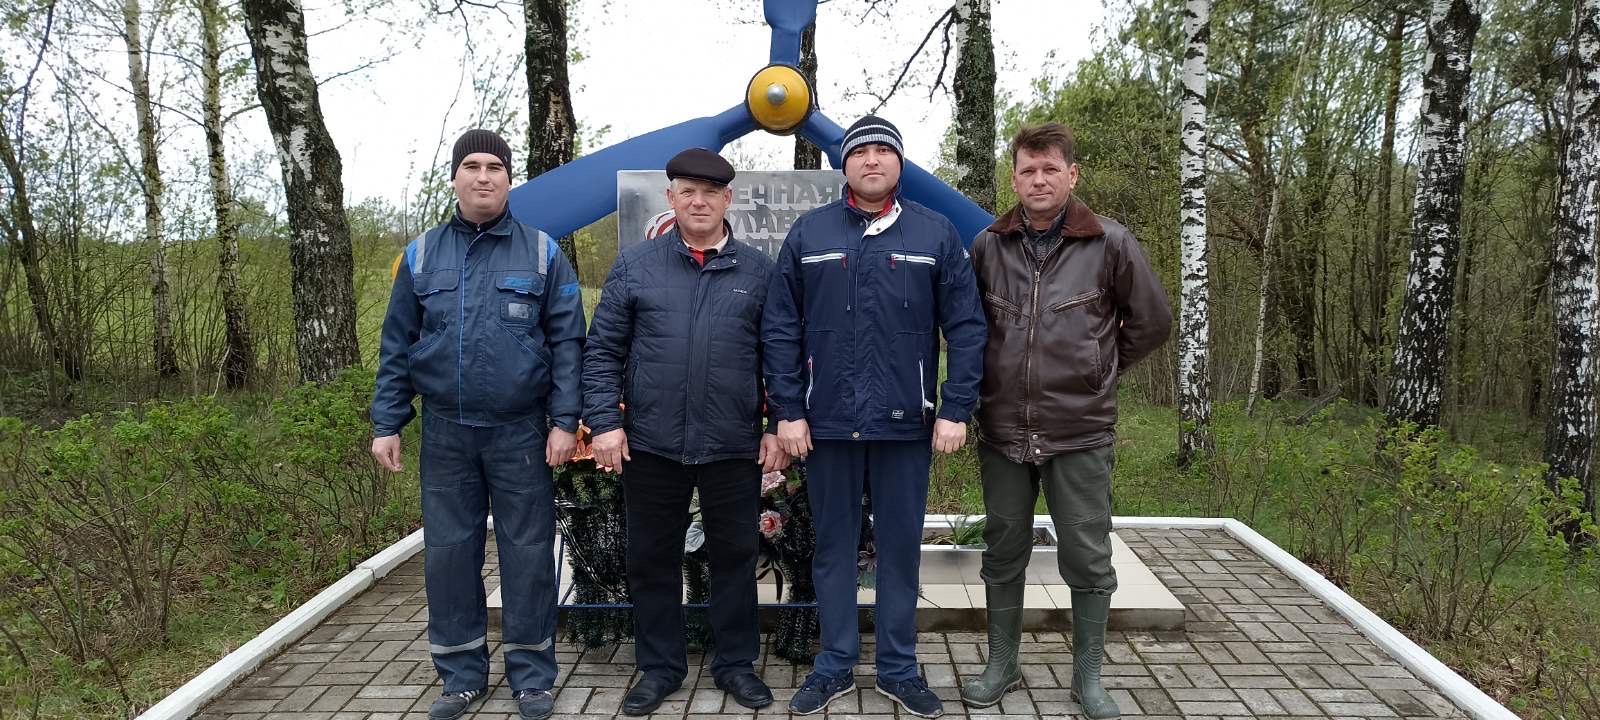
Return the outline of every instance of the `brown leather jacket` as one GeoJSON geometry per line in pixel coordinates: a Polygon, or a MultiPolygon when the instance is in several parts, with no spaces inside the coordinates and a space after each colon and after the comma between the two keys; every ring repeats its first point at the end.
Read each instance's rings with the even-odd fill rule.
{"type": "Polygon", "coordinates": [[[1173,322],[1165,290],[1138,241],[1126,227],[1095,213],[1073,196],[1062,230],[1062,240],[1041,264],[1036,263],[1021,225],[1022,211],[1015,206],[975,239],[970,251],[989,327],[977,416],[980,441],[1016,462],[1037,461],[1066,452],[1111,444],[1117,419],[1116,386],[1118,375],[1168,340],[1173,322]]]}

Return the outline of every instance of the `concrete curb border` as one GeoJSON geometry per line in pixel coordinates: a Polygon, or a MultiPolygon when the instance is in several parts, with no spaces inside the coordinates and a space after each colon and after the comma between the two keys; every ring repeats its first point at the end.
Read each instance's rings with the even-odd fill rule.
{"type": "MultiPolygon", "coordinates": [[[[1126,517],[1113,517],[1113,529],[1222,529],[1306,588],[1414,674],[1478,720],[1515,720],[1519,717],[1481,691],[1321,575],[1248,526],[1232,518],[1126,517]]],[[[139,716],[137,720],[183,720],[226,691],[238,681],[317,626],[332,613],[423,550],[423,535],[420,529],[371,558],[238,649],[232,652],[139,716]]],[[[928,519],[948,523],[953,516],[929,514],[928,519]]],[[[1035,516],[1035,525],[1053,525],[1048,516],[1035,516]]]]}

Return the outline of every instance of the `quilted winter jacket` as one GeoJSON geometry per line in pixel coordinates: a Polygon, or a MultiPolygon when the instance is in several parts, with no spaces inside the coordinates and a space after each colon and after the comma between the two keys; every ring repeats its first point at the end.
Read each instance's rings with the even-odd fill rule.
{"type": "Polygon", "coordinates": [[[585,423],[596,435],[620,427],[626,430],[630,447],[689,464],[756,458],[763,429],[760,327],[772,262],[765,253],[730,236],[722,251],[700,265],[675,229],[620,252],[606,280],[589,334],[584,367],[585,423]]]}

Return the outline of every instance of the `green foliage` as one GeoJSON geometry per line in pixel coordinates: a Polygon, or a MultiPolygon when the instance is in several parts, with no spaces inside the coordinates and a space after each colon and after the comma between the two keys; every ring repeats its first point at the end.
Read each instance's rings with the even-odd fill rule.
{"type": "Polygon", "coordinates": [[[0,483],[0,552],[8,557],[6,580],[14,584],[51,646],[77,661],[102,658],[120,643],[161,643],[167,639],[167,621],[175,582],[183,582],[185,550],[197,521],[235,498],[229,472],[248,457],[249,448],[224,408],[203,400],[79,418],[54,431],[42,432],[11,419],[0,430],[4,457],[0,483]]]}
{"type": "MultiPolygon", "coordinates": [[[[202,608],[218,606],[225,617],[249,618],[257,629],[360,560],[418,525],[415,477],[381,474],[367,452],[371,429],[364,414],[372,385],[372,372],[353,369],[327,385],[295,388],[264,418],[206,397],[174,402],[150,402],[113,413],[92,413],[47,430],[0,417],[0,631],[0,704],[24,707],[37,702],[67,716],[118,715],[161,690],[146,677],[128,680],[126,670],[175,647],[200,665],[215,659],[218,649],[201,650],[173,630],[175,618],[192,619],[202,608]]],[[[208,630],[237,634],[249,627],[208,630]]]]}
{"type": "Polygon", "coordinates": [[[380,468],[368,451],[371,425],[367,413],[376,376],[372,370],[349,369],[325,386],[301,385],[272,407],[279,433],[275,444],[282,449],[281,459],[272,464],[275,476],[261,485],[263,493],[276,494],[279,507],[288,509],[313,540],[312,547],[339,546],[346,571],[388,542],[387,538],[404,529],[417,504],[416,485],[380,468]]]}
{"type": "Polygon", "coordinates": [[[1386,606],[1396,621],[1421,637],[1449,639],[1461,635],[1489,635],[1508,614],[1521,609],[1550,577],[1561,577],[1571,553],[1559,530],[1571,522],[1582,522],[1581,493],[1573,482],[1554,492],[1545,485],[1543,466],[1509,469],[1483,462],[1471,448],[1445,449],[1437,428],[1421,432],[1405,426],[1387,433],[1378,460],[1384,467],[1395,468],[1385,478],[1390,482],[1369,511],[1393,521],[1385,543],[1360,560],[1373,566],[1361,575],[1387,598],[1386,606]],[[1537,580],[1512,587],[1504,581],[1515,559],[1537,580]]]}

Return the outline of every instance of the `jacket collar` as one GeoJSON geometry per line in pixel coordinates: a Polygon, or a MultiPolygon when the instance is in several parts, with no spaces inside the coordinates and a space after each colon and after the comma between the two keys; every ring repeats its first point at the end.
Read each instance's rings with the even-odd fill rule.
{"type": "Polygon", "coordinates": [[[468,233],[507,236],[512,233],[512,225],[515,221],[509,212],[509,206],[496,217],[484,223],[474,223],[466,219],[461,213],[458,205],[451,221],[451,225],[468,233]]]}
{"type": "MultiPolygon", "coordinates": [[[[1104,228],[1091,209],[1075,195],[1069,198],[1061,234],[1062,238],[1075,239],[1096,237],[1104,234],[1104,228]]],[[[1002,236],[1006,236],[1022,233],[1022,209],[1019,203],[1000,216],[986,230],[1002,236]]]]}
{"type": "MultiPolygon", "coordinates": [[[[671,229],[661,235],[658,239],[670,243],[676,252],[686,257],[691,256],[691,250],[683,238],[679,228],[674,225],[671,229]]],[[[718,257],[735,254],[742,244],[735,235],[730,222],[724,218],[725,239],[722,247],[718,252],[718,257]]]]}

